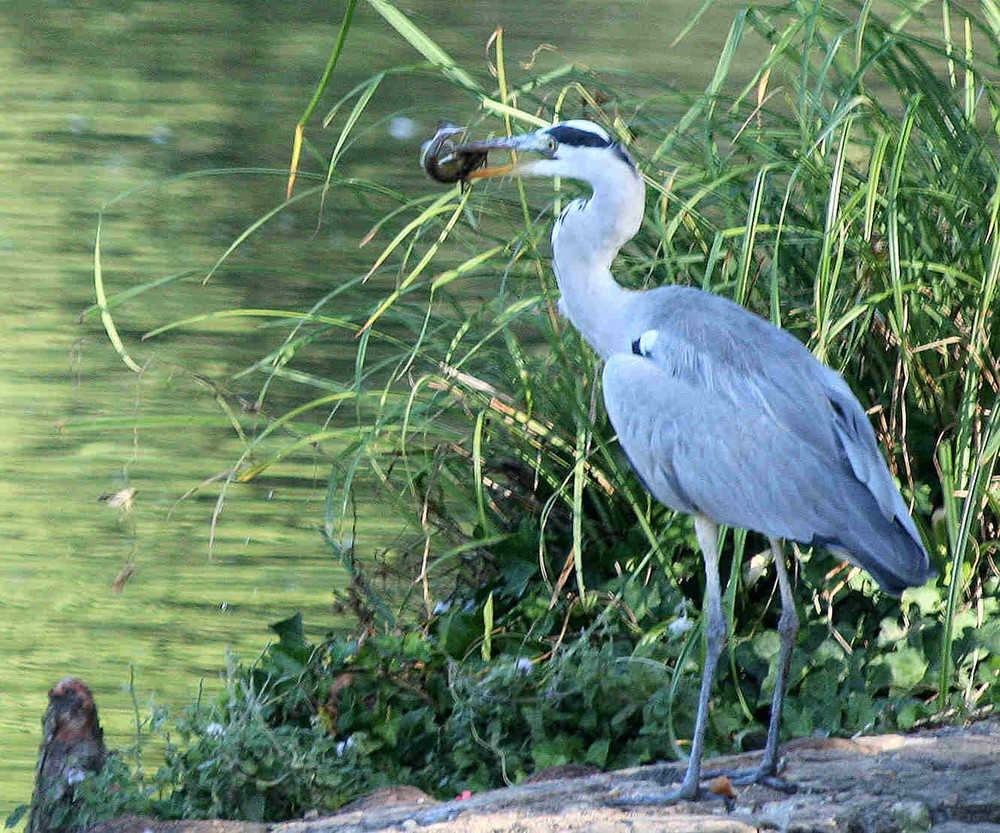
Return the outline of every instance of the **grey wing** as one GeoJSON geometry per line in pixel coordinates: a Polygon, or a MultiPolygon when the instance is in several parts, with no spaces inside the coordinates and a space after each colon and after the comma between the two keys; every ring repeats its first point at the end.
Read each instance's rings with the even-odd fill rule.
{"type": "Polygon", "coordinates": [[[651,355],[614,355],[603,371],[606,408],[630,462],[656,499],[682,512],[702,512],[716,522],[842,550],[870,572],[890,593],[923,583],[930,574],[927,557],[904,502],[892,482],[865,414],[839,375],[821,365],[786,332],[777,345],[749,347],[738,360],[726,361],[725,350],[680,340],[661,330],[651,355]]]}
{"type": "Polygon", "coordinates": [[[820,496],[803,493],[802,485],[826,486],[825,472],[818,471],[816,457],[806,444],[794,442],[793,434],[776,426],[766,407],[748,400],[736,403],[664,370],[648,358],[618,354],[607,361],[603,376],[604,396],[607,412],[629,461],[653,496],[672,509],[688,513],[701,512],[718,523],[756,530],[770,536],[805,541],[812,540],[816,523],[802,507],[815,504],[820,496]]]}
{"type": "Polygon", "coordinates": [[[883,515],[889,518],[895,517],[915,540],[919,540],[919,534],[906,506],[888,471],[880,452],[875,435],[868,417],[841,376],[829,368],[817,363],[816,369],[826,397],[834,412],[833,425],[837,440],[855,475],[871,492],[883,515]]]}

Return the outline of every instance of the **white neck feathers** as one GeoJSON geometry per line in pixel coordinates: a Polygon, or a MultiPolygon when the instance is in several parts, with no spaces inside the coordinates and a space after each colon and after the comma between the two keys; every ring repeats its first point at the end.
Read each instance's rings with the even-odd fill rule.
{"type": "Polygon", "coordinates": [[[569,204],[554,226],[552,234],[553,263],[561,295],[560,308],[593,348],[603,357],[630,349],[631,339],[626,326],[629,320],[628,309],[636,293],[619,286],[611,274],[610,267],[620,248],[637,233],[642,221],[645,198],[645,187],[641,177],[627,162],[616,158],[606,166],[592,172],[586,179],[594,190],[590,199],[576,200],[569,204]]]}

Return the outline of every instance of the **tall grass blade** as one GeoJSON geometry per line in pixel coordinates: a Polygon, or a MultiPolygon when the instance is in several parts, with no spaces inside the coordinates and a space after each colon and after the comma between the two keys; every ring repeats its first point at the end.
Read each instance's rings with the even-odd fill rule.
{"type": "Polygon", "coordinates": [[[748,12],[745,10],[738,12],[731,26],[717,63],[713,77],[705,90],[696,103],[689,108],[652,154],[651,161],[656,162],[669,152],[678,138],[686,132],[702,114],[707,112],[709,119],[713,113],[717,98],[730,72],[735,55],[742,38],[748,12]]]}
{"type": "Polygon", "coordinates": [[[939,710],[943,711],[948,705],[948,693],[952,686],[954,626],[965,581],[964,565],[973,529],[977,526],[986,491],[990,486],[997,460],[997,451],[1000,447],[1000,409],[995,402],[988,422],[983,433],[983,451],[976,458],[963,488],[964,497],[960,522],[955,526],[954,508],[949,514],[949,529],[951,533],[951,553],[950,578],[941,647],[937,702],[939,710]]]}
{"type": "Polygon", "coordinates": [[[286,199],[291,199],[298,168],[304,133],[304,128],[322,97],[324,93],[344,47],[352,22],[358,0],[348,0],[337,39],[324,71],[310,101],[295,127],[292,154],[289,168],[286,192],[286,199]]]}
{"type": "Polygon", "coordinates": [[[122,342],[111,314],[104,287],[101,254],[101,237],[103,216],[103,212],[99,215],[94,247],[94,282],[96,299],[102,323],[109,340],[123,362],[130,369],[137,373],[141,373],[142,369],[131,357],[126,350],[122,342]]]}
{"type": "Polygon", "coordinates": [[[368,0],[369,4],[415,49],[429,61],[440,67],[448,78],[470,91],[481,93],[483,88],[474,78],[458,66],[452,58],[418,27],[393,5],[385,0],[368,0]]]}

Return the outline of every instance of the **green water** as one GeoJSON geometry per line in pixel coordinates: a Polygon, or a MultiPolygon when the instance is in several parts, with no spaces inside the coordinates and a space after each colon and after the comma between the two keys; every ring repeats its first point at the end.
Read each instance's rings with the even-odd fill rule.
{"type": "MultiPolygon", "coordinates": [[[[384,205],[365,210],[344,194],[332,193],[320,219],[318,203],[303,202],[273,221],[204,286],[201,279],[238,233],[282,200],[281,178],[235,174],[167,181],[189,171],[287,166],[292,131],[335,42],[342,4],[321,2],[47,2],[8,0],[0,9],[0,175],[0,347],[0,738],[0,817],[29,798],[47,688],[66,675],[81,676],[94,690],[111,747],[126,744],[132,731],[131,673],[141,705],[154,701],[176,709],[192,700],[202,680],[214,690],[228,649],[250,659],[268,642],[267,624],[301,609],[314,636],[342,624],[330,613],[331,593],[344,583],[344,572],[318,535],[332,446],[296,456],[253,484],[232,486],[212,534],[218,482],[244,448],[219,408],[255,398],[264,377],[231,378],[285,335],[244,318],[196,325],[145,343],[137,337],[160,323],[237,306],[306,309],[330,287],[366,271],[376,253],[357,247],[384,205]],[[102,234],[104,275],[110,293],[192,269],[192,274],[114,310],[125,344],[145,371],[137,375],[120,362],[95,316],[78,318],[94,300],[93,249],[98,208],[123,192],[153,181],[161,184],[121,200],[108,212],[102,234]],[[98,499],[126,488],[136,489],[134,508],[125,514],[98,499]],[[137,569],[119,593],[111,585],[129,560],[137,569]]],[[[560,47],[539,60],[552,66],[571,58],[590,65],[669,79],[687,90],[704,86],[728,26],[728,12],[719,11],[675,51],[667,46],[696,3],[506,2],[457,6],[418,0],[403,8],[462,63],[487,79],[483,47],[496,24],[505,25],[508,61],[526,61],[541,42],[560,47]]],[[[419,144],[439,118],[459,119],[472,106],[437,82],[387,81],[342,169],[416,195],[432,188],[415,167],[419,144]],[[393,137],[379,116],[410,118],[413,134],[393,137]]],[[[376,69],[417,60],[410,48],[363,2],[327,103],[376,69]]],[[[357,549],[362,556],[392,545],[396,532],[370,493],[359,510],[357,549]]],[[[353,347],[346,339],[315,358],[325,375],[350,377],[353,347]]],[[[315,392],[279,384],[260,420],[315,392]]]]}

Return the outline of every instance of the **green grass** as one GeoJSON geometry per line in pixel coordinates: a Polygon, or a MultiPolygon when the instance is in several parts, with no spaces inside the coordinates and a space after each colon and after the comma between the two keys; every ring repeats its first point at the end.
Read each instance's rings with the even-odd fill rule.
{"type": "MultiPolygon", "coordinates": [[[[1000,698],[997,538],[1000,365],[993,317],[1000,266],[997,72],[1000,14],[990,2],[977,13],[953,6],[794,3],[756,6],[737,13],[707,89],[691,94],[607,85],[573,64],[515,74],[503,63],[502,36],[493,41],[497,80],[480,67],[461,68],[395,7],[370,3],[427,61],[392,73],[438,73],[467,94],[473,133],[520,131],[560,117],[588,116],[628,140],[649,185],[646,222],[614,266],[620,282],[635,288],[682,282],[733,298],[795,334],[822,360],[841,371],[867,410],[941,576],[897,601],[881,595],[870,578],[821,552],[801,551],[795,587],[803,616],[783,728],[785,736],[909,727],[993,708],[1000,698]],[[764,56],[749,77],[732,77],[743,50],[764,56]]],[[[450,775],[443,783],[438,760],[335,784],[339,801],[392,775],[441,791],[498,784],[567,757],[615,767],[685,752],[699,667],[702,572],[690,524],[647,497],[618,452],[600,402],[597,359],[555,310],[557,296],[546,253],[550,221],[577,186],[518,182],[403,196],[375,227],[388,242],[374,258],[369,280],[336,289],[309,310],[233,310],[230,315],[265,315],[288,324],[287,340],[252,371],[323,390],[251,440],[232,477],[251,479],[300,445],[336,435],[346,449],[331,462],[323,532],[356,581],[350,602],[367,637],[426,639],[421,676],[399,687],[428,693],[421,732],[382,734],[390,760],[412,760],[405,743],[426,744],[433,733],[450,775]],[[388,566],[353,551],[355,489],[374,481],[387,508],[410,524],[403,555],[388,566]],[[342,329],[357,335],[354,378],[329,378],[297,368],[298,355],[342,329]],[[604,715],[592,698],[598,678],[622,701],[622,713],[604,715]],[[286,445],[255,456],[256,445],[282,436],[286,445]],[[360,307],[327,311],[345,291],[360,307]],[[518,677],[518,662],[530,662],[538,677],[518,677]],[[400,572],[375,590],[383,568],[400,572]]],[[[714,695],[708,745],[728,751],[765,726],[777,656],[775,581],[767,568],[766,541],[738,532],[727,537],[723,558],[731,658],[714,695]]],[[[310,144],[311,119],[329,72],[302,119],[292,200],[305,175],[361,194],[390,193],[383,183],[347,181],[310,144]]],[[[372,659],[333,641],[298,661],[328,682],[372,659]]],[[[384,73],[379,73],[331,110],[326,121],[342,126],[339,149],[359,125],[384,73]]],[[[314,702],[301,730],[321,725],[335,741],[353,736],[348,705],[331,723],[314,702]]],[[[330,65],[351,48],[351,3],[330,65]]],[[[282,727],[284,695],[270,689],[271,729],[282,727]]],[[[114,297],[100,307],[113,326],[114,297]]]]}

